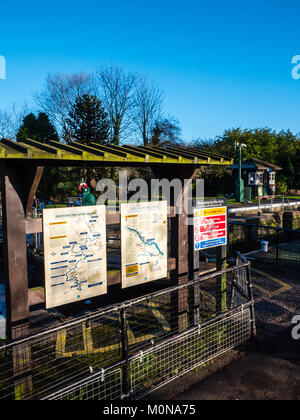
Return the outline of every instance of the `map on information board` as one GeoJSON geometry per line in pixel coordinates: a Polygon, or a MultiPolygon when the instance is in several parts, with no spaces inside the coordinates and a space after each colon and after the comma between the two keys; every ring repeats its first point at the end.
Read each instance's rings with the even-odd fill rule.
{"type": "Polygon", "coordinates": [[[125,288],[153,281],[167,277],[167,263],[168,259],[167,250],[167,201],[159,201],[157,202],[135,203],[121,204],[121,245],[122,275],[122,288],[125,288]]]}
{"type": "Polygon", "coordinates": [[[227,245],[227,208],[223,201],[218,199],[205,202],[200,208],[200,206],[194,210],[194,246],[196,251],[208,249],[214,247],[227,245]]]}
{"type": "Polygon", "coordinates": [[[88,207],[49,209],[43,211],[44,260],[45,270],[46,307],[51,308],[90,298],[107,293],[107,271],[106,248],[106,211],[105,206],[88,206],[88,207]]]}

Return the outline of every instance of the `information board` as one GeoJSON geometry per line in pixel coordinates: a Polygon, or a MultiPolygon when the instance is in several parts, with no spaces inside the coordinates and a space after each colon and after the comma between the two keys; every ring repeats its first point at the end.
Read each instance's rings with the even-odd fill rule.
{"type": "Polygon", "coordinates": [[[107,293],[107,270],[106,247],[106,206],[90,206],[88,207],[49,209],[43,210],[44,261],[45,273],[46,307],[50,308],[59,306],[90,298],[107,293]]]}
{"type": "Polygon", "coordinates": [[[219,246],[227,245],[227,208],[224,200],[213,200],[209,201],[204,201],[202,205],[197,207],[194,211],[194,247],[195,251],[203,250],[219,246]]]}
{"type": "Polygon", "coordinates": [[[167,277],[167,263],[168,259],[167,252],[167,201],[156,201],[158,202],[135,203],[121,204],[121,234],[122,288],[127,288],[167,277]]]}

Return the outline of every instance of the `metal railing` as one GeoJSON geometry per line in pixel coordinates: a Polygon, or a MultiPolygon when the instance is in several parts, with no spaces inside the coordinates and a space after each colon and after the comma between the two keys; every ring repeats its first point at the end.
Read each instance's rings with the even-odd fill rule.
{"type": "Polygon", "coordinates": [[[268,199],[264,198],[258,198],[257,203],[248,202],[249,206],[245,205],[236,207],[229,208],[228,213],[233,215],[237,213],[257,212],[258,215],[262,214],[266,210],[271,212],[280,211],[284,212],[285,211],[291,211],[296,207],[300,207],[300,195],[298,199],[291,199],[287,196],[283,195],[276,196],[272,196],[268,199]],[[268,200],[267,203],[264,201],[268,200]]]}
{"type": "Polygon", "coordinates": [[[300,230],[286,229],[278,227],[230,221],[229,224],[229,249],[232,256],[238,249],[247,254],[251,253],[253,258],[272,264],[291,265],[295,266],[300,264],[300,230]],[[266,245],[262,246],[263,241],[266,245]]]}
{"type": "Polygon", "coordinates": [[[0,348],[0,399],[106,399],[139,398],[190,370],[248,340],[255,331],[254,307],[249,263],[240,261],[240,263],[221,272],[217,272],[181,285],[173,287],[99,311],[71,322],[58,325],[27,338],[7,343],[0,348]]]}

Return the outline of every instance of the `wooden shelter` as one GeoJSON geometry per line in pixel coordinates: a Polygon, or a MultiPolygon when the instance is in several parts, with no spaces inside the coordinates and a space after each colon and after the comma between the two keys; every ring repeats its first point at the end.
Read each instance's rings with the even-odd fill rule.
{"type": "MultiPolygon", "coordinates": [[[[233,163],[232,159],[220,155],[198,150],[172,147],[164,148],[159,147],[111,146],[104,146],[92,143],[88,146],[77,143],[67,144],[51,141],[45,144],[29,139],[23,142],[16,142],[3,138],[0,143],[1,178],[5,276],[7,309],[7,339],[12,340],[29,335],[29,313],[26,234],[42,232],[42,220],[32,218],[32,204],[45,166],[86,167],[150,167],[155,177],[159,179],[166,178],[170,180],[177,178],[192,181],[197,175],[200,166],[207,165],[229,165],[233,163]]],[[[173,277],[180,285],[188,280],[189,272],[188,239],[188,226],[186,222],[186,214],[175,215],[171,210],[169,215],[172,219],[173,229],[176,237],[172,241],[172,256],[169,260],[169,268],[172,272],[173,277]]],[[[120,222],[120,214],[108,215],[107,224],[113,224],[120,222]]],[[[107,284],[114,284],[120,282],[118,278],[110,277],[107,284]]],[[[184,191],[179,199],[183,199],[184,191]]],[[[176,201],[170,204],[176,206],[176,201]]],[[[185,184],[184,189],[189,185],[185,184]]]]}

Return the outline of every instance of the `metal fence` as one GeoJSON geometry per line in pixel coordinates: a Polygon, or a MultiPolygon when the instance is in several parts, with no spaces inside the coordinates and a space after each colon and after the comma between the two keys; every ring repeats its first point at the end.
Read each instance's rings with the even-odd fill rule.
{"type": "Polygon", "coordinates": [[[123,394],[122,389],[122,369],[120,368],[111,369],[106,372],[104,370],[100,373],[93,375],[87,380],[85,379],[71,386],[48,397],[47,400],[120,400],[123,394]]]}
{"type": "Polygon", "coordinates": [[[24,339],[5,344],[0,349],[0,399],[104,399],[139,398],[190,370],[248,340],[255,329],[253,302],[249,263],[241,263],[225,270],[124,303],[57,326],[24,339]]]}
{"type": "Polygon", "coordinates": [[[130,370],[131,388],[133,395],[137,396],[141,398],[149,393],[149,384],[153,390],[162,386],[193,369],[204,364],[251,338],[251,314],[249,309],[239,311],[231,316],[217,320],[206,326],[199,326],[187,333],[170,340],[166,343],[157,346],[139,354],[130,362],[130,370]]]}
{"type": "Polygon", "coordinates": [[[277,227],[271,226],[258,225],[246,223],[230,221],[229,224],[229,235],[230,253],[233,254],[238,250],[244,252],[251,253],[255,260],[266,263],[283,265],[297,267],[300,265],[300,230],[285,229],[277,227]]]}

